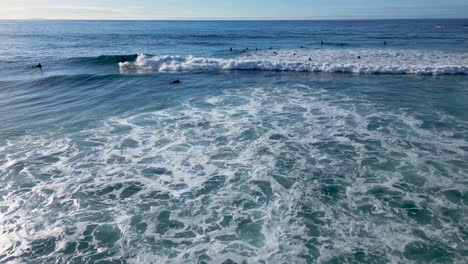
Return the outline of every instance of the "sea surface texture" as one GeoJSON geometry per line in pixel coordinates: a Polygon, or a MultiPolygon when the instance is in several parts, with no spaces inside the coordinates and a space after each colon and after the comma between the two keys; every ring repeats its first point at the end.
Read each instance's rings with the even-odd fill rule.
{"type": "Polygon", "coordinates": [[[0,21],[0,263],[395,263],[468,263],[468,20],[386,20],[382,21],[223,21],[165,22],[135,21],[0,21]],[[42,63],[42,69],[31,67],[42,63]]]}

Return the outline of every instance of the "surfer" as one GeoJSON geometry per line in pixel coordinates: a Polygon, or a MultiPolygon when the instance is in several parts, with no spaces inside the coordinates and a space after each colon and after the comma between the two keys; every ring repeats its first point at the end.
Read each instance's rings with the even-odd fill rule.
{"type": "Polygon", "coordinates": [[[234,51],[232,50],[234,49],[230,48],[230,52],[234,51]]]}
{"type": "Polygon", "coordinates": [[[124,58],[126,57],[120,56],[120,61],[118,62],[123,63],[127,62],[128,61],[124,58]]]}
{"type": "Polygon", "coordinates": [[[172,84],[180,84],[181,83],[180,80],[175,80],[170,83],[172,84]]]}
{"type": "Polygon", "coordinates": [[[387,45],[387,41],[384,41],[384,45],[387,45]]]}
{"type": "Polygon", "coordinates": [[[359,59],[361,59],[361,56],[356,57],[359,59]]]}
{"type": "Polygon", "coordinates": [[[309,57],[309,61],[312,61],[311,57],[310,59],[309,57]]]}
{"type": "Polygon", "coordinates": [[[321,43],[322,47],[324,44],[324,42],[322,40],[321,43]]]}
{"type": "Polygon", "coordinates": [[[33,68],[38,68],[42,70],[43,65],[42,67],[41,63],[37,64],[39,65],[33,66],[33,68]]]}

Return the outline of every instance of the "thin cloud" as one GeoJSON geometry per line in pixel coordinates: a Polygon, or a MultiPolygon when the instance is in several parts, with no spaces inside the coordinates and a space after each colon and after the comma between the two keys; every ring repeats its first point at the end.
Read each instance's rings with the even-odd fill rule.
{"type": "Polygon", "coordinates": [[[148,10],[142,7],[134,6],[118,8],[107,7],[105,6],[85,6],[68,5],[64,6],[29,6],[24,8],[14,7],[4,9],[0,11],[0,16],[5,12],[7,19],[9,14],[15,14],[21,18],[28,18],[39,15],[43,17],[54,19],[91,19],[95,18],[102,19],[129,19],[143,17],[158,19],[164,12],[161,10],[148,10]]]}
{"type": "Polygon", "coordinates": [[[28,5],[24,2],[11,2],[11,4],[0,4],[0,18],[21,18],[41,17],[53,19],[115,19],[119,20],[132,19],[142,20],[163,19],[173,20],[180,19],[190,19],[194,20],[203,19],[229,20],[236,19],[244,20],[253,19],[265,20],[284,19],[356,19],[365,18],[369,19],[382,18],[443,18],[447,17],[456,18],[468,17],[468,4],[441,4],[435,5],[407,4],[401,6],[390,3],[382,6],[365,6],[359,5],[333,6],[327,5],[320,8],[303,8],[293,7],[289,10],[280,10],[273,5],[259,12],[255,10],[221,9],[212,9],[196,5],[185,8],[179,8],[179,5],[172,3],[160,4],[150,4],[145,6],[131,5],[116,5],[109,1],[102,2],[98,5],[81,5],[77,4],[65,5],[54,5],[50,4],[40,5],[28,5]]]}

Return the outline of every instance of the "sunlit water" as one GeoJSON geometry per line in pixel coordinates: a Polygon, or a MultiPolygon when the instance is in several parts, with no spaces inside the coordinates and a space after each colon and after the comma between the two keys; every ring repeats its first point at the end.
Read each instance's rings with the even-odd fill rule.
{"type": "Polygon", "coordinates": [[[390,21],[232,22],[152,22],[0,21],[0,248],[0,263],[385,263],[467,263],[468,257],[468,20],[390,21]],[[40,62],[44,65],[43,71],[30,67],[40,62]],[[182,83],[169,85],[176,78],[182,83]],[[128,62],[119,63],[123,55],[128,62]]]}

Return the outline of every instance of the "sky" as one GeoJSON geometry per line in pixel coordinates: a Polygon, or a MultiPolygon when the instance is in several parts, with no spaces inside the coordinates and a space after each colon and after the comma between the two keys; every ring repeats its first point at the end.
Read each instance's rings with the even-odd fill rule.
{"type": "Polygon", "coordinates": [[[381,19],[422,18],[468,18],[468,0],[326,0],[42,0],[0,0],[0,19],[29,19],[33,18],[50,19],[114,19],[121,20],[196,19],[381,19]]]}

